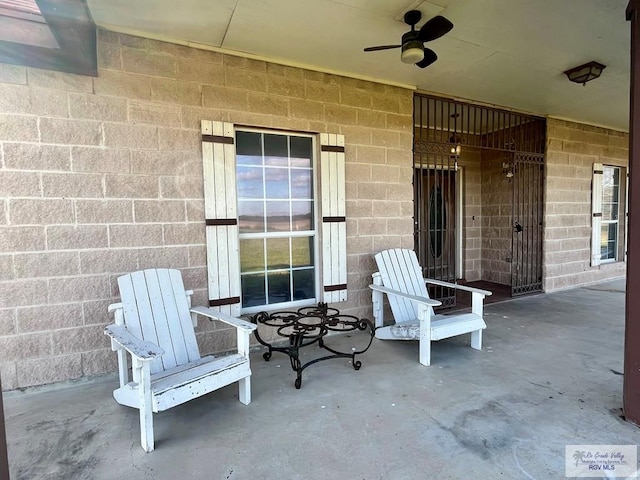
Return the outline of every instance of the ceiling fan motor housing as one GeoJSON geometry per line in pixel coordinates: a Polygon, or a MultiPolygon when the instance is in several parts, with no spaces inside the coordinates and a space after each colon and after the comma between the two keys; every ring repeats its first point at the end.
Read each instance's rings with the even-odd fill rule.
{"type": "Polygon", "coordinates": [[[424,59],[424,44],[419,38],[418,32],[412,30],[412,31],[405,33],[402,38],[401,62],[409,64],[414,64],[424,59]]]}

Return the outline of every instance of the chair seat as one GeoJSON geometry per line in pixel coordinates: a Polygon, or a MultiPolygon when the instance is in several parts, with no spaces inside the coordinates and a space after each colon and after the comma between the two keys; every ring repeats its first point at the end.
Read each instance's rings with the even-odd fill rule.
{"type": "MultiPolygon", "coordinates": [[[[249,360],[246,356],[239,354],[234,354],[222,357],[207,356],[196,361],[151,375],[151,388],[153,412],[159,412],[183,403],[251,375],[249,360]]],[[[139,409],[138,383],[130,382],[124,386],[114,391],[114,397],[118,403],[139,409]]]]}
{"type": "MultiPolygon", "coordinates": [[[[447,315],[443,314],[435,315],[431,322],[431,340],[439,340],[487,328],[482,316],[472,313],[465,314],[447,315]]],[[[384,327],[377,328],[375,334],[376,338],[386,340],[416,340],[420,339],[420,322],[416,318],[414,321],[399,323],[384,327]]]]}

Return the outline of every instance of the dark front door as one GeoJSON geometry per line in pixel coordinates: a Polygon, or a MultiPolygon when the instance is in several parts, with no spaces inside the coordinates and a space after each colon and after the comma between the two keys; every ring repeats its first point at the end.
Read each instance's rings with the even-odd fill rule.
{"type": "MultiPolygon", "coordinates": [[[[423,168],[415,170],[415,181],[420,193],[421,208],[418,208],[417,217],[418,225],[416,243],[416,251],[425,277],[447,281],[455,281],[456,273],[456,171],[442,168],[423,168]]],[[[444,306],[455,306],[455,293],[449,289],[438,288],[430,294],[442,302],[444,306]]]]}

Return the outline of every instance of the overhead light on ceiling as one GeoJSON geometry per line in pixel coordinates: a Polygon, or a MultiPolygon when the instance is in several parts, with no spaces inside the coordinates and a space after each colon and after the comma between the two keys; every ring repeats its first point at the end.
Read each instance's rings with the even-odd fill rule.
{"type": "Polygon", "coordinates": [[[588,82],[599,77],[606,66],[594,61],[585,64],[568,70],[564,72],[570,81],[584,85],[588,82]]]}
{"type": "Polygon", "coordinates": [[[410,64],[414,64],[423,60],[424,58],[424,47],[422,42],[418,40],[413,40],[407,42],[402,45],[401,60],[404,63],[410,64]]]}

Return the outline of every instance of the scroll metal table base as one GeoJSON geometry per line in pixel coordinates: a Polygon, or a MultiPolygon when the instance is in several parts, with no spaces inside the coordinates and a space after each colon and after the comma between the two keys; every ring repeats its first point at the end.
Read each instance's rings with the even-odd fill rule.
{"type": "Polygon", "coordinates": [[[305,307],[295,311],[283,311],[271,313],[261,312],[255,315],[250,319],[257,325],[264,325],[275,328],[278,336],[288,339],[288,346],[275,346],[262,339],[257,328],[254,332],[259,343],[267,347],[268,351],[263,354],[264,361],[270,361],[273,352],[281,352],[288,355],[292,369],[296,372],[297,376],[294,384],[297,390],[301,388],[303,370],[309,366],[324,360],[335,358],[351,358],[353,369],[358,370],[363,366],[360,360],[356,360],[356,356],[367,351],[373,340],[375,333],[375,328],[369,319],[360,319],[354,316],[341,314],[337,309],[329,308],[324,302],[312,307],[305,307]],[[351,331],[362,331],[369,334],[368,343],[365,348],[348,352],[342,352],[327,346],[324,337],[331,332],[348,332],[351,331]],[[312,345],[317,343],[320,348],[332,353],[302,364],[299,357],[301,348],[312,345]]]}

